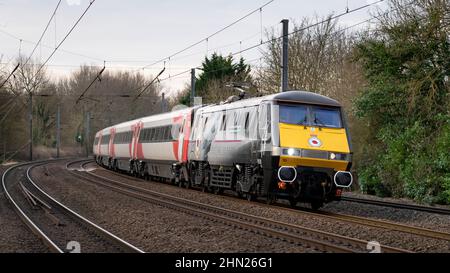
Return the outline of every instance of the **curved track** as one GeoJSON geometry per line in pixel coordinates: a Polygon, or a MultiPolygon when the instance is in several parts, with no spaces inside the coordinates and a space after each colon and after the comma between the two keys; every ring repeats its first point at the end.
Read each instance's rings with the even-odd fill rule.
{"type": "MultiPolygon", "coordinates": [[[[415,235],[434,239],[450,241],[450,233],[438,231],[420,227],[403,224],[394,222],[376,219],[357,216],[321,211],[316,211],[304,208],[293,208],[288,205],[277,203],[268,205],[264,202],[256,202],[254,203],[264,207],[271,207],[275,206],[283,210],[310,215],[314,217],[321,216],[330,219],[359,225],[385,229],[388,231],[392,230],[415,235]]],[[[133,177],[104,169],[99,169],[128,179],[137,179],[133,177]]],[[[233,199],[238,202],[249,202],[235,197],[236,196],[223,195],[224,197],[233,199]]],[[[85,165],[90,162],[84,162],[85,165]]]]}
{"type": "Polygon", "coordinates": [[[374,205],[388,207],[412,210],[446,215],[450,215],[450,209],[441,208],[435,207],[422,206],[416,205],[404,204],[392,202],[378,200],[362,199],[364,198],[346,197],[344,196],[340,198],[343,201],[353,202],[374,205]]]}
{"type": "Polygon", "coordinates": [[[33,179],[31,173],[34,167],[56,162],[63,160],[47,160],[43,161],[25,163],[13,166],[8,169],[3,173],[2,180],[2,186],[6,197],[10,202],[21,219],[30,229],[34,233],[54,252],[63,253],[65,249],[78,252],[135,252],[142,253],[143,251],[111,233],[80,215],[58,201],[40,188],[33,179]]]}
{"type": "MultiPolygon", "coordinates": [[[[357,239],[290,224],[227,209],[181,198],[150,190],[132,185],[98,175],[86,170],[84,166],[92,161],[81,162],[79,168],[70,168],[68,163],[68,170],[74,175],[84,180],[136,198],[140,199],[165,207],[232,226],[252,231],[256,233],[278,238],[296,244],[303,245],[317,251],[324,252],[367,252],[367,241],[357,239]]],[[[382,246],[382,252],[409,252],[405,250],[386,246],[382,246]]],[[[76,163],[81,161],[73,161],[76,163]]]]}

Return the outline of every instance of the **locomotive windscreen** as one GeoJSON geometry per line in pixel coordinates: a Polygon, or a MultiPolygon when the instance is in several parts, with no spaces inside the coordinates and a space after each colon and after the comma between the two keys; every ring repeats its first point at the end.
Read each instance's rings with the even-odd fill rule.
{"type": "Polygon", "coordinates": [[[325,107],[306,105],[282,104],[279,108],[280,118],[280,122],[283,123],[311,126],[327,127],[336,128],[342,128],[341,114],[339,108],[329,107],[325,107]]]}

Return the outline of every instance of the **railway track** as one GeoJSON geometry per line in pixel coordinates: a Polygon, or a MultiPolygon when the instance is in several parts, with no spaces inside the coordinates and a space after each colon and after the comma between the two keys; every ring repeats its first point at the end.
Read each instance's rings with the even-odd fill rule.
{"type": "Polygon", "coordinates": [[[5,196],[9,201],[20,218],[33,233],[35,233],[52,252],[62,253],[67,252],[135,252],[142,253],[143,251],[111,233],[82,216],[61,203],[40,188],[33,179],[31,173],[33,168],[50,163],[61,161],[62,160],[44,160],[46,161],[32,162],[20,164],[11,167],[4,172],[2,178],[2,185],[5,196]]]}
{"type": "Polygon", "coordinates": [[[380,206],[396,208],[413,210],[426,212],[446,215],[450,215],[450,209],[441,208],[416,205],[404,204],[392,202],[378,200],[374,200],[359,198],[342,196],[340,200],[344,201],[367,204],[380,206]]]}
{"type": "MultiPolygon", "coordinates": [[[[278,203],[270,205],[265,204],[265,202],[254,202],[258,205],[269,208],[275,206],[286,211],[305,214],[312,217],[324,217],[328,219],[338,221],[361,225],[362,226],[367,226],[385,229],[389,231],[396,231],[429,238],[434,239],[450,241],[450,233],[442,232],[420,227],[412,226],[394,222],[376,219],[343,214],[341,214],[323,211],[315,211],[305,208],[292,208],[288,205],[278,203]]],[[[110,171],[106,169],[99,169],[128,179],[138,179],[130,176],[110,171]]],[[[239,202],[248,202],[244,200],[236,198],[236,196],[223,195],[223,197],[232,199],[239,202]]],[[[85,162],[86,164],[90,162],[85,162]]]]}
{"type": "MultiPolygon", "coordinates": [[[[108,178],[93,173],[86,170],[84,166],[92,161],[81,162],[80,168],[70,168],[68,163],[68,170],[74,175],[81,179],[142,200],[161,206],[185,213],[201,217],[235,227],[252,231],[256,233],[261,234],[308,247],[316,251],[325,252],[367,252],[367,241],[357,239],[312,229],[300,226],[273,220],[223,208],[177,197],[139,187],[108,178]],[[78,173],[76,170],[82,170],[78,173]]],[[[406,250],[385,246],[381,246],[382,252],[408,252],[406,250]]]]}

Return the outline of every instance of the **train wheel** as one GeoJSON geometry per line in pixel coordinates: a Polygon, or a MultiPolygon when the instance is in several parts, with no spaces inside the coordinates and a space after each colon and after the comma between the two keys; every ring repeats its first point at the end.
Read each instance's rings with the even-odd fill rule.
{"type": "Polygon", "coordinates": [[[255,195],[251,193],[247,193],[246,196],[247,201],[249,201],[250,202],[255,200],[255,195]]]}
{"type": "Polygon", "coordinates": [[[209,187],[210,182],[211,178],[211,172],[210,170],[206,170],[206,175],[203,181],[202,186],[202,192],[208,192],[210,190],[209,187]]]}
{"type": "Polygon", "coordinates": [[[292,198],[289,198],[289,202],[291,207],[295,208],[298,202],[294,197],[290,197],[292,198]]]}
{"type": "Polygon", "coordinates": [[[178,187],[181,187],[179,188],[183,187],[183,180],[180,179],[178,182],[178,187]]]}
{"type": "Polygon", "coordinates": [[[318,201],[314,201],[310,203],[312,210],[317,210],[323,206],[323,202],[318,201]]]}
{"type": "Polygon", "coordinates": [[[274,203],[275,201],[275,196],[271,195],[273,194],[268,194],[266,200],[266,204],[270,204],[269,205],[274,203]]]}
{"type": "Polygon", "coordinates": [[[237,194],[239,198],[243,198],[244,197],[244,193],[243,193],[241,184],[239,183],[240,182],[236,183],[235,191],[237,194]]]}

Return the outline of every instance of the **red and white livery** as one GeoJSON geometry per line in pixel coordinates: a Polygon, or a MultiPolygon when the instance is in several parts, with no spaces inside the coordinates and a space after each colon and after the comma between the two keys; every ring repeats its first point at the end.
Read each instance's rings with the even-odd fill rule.
{"type": "Polygon", "coordinates": [[[104,129],[96,133],[93,148],[95,158],[98,163],[115,170],[119,169],[127,171],[137,175],[148,176],[156,176],[168,178],[172,178],[175,171],[176,173],[182,169],[178,167],[187,162],[188,147],[194,108],[186,108],[181,110],[142,118],[118,124],[104,129]]]}

